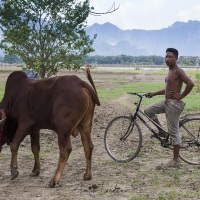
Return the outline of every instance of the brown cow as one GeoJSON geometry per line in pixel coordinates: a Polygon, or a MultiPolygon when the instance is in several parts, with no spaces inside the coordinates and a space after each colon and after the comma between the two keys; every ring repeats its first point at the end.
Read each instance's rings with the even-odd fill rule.
{"type": "Polygon", "coordinates": [[[5,143],[9,145],[12,153],[11,162],[11,180],[15,179],[19,175],[17,160],[17,156],[19,145],[27,135],[30,135],[31,141],[31,148],[34,155],[35,161],[31,176],[38,176],[40,172],[40,164],[39,153],[40,149],[39,140],[39,133],[40,129],[50,129],[55,131],[58,136],[58,143],[60,151],[58,165],[54,176],[49,183],[49,188],[59,184],[65,165],[72,150],[70,136],[75,135],[80,132],[81,137],[84,148],[86,160],[86,172],[84,175],[84,180],[89,180],[92,178],[91,169],[91,164],[93,145],[91,138],[91,130],[95,104],[100,105],[100,104],[92,78],[89,69],[86,70],[87,77],[93,87],[93,88],[86,82],[74,75],[56,77],[38,80],[29,79],[25,73],[21,71],[16,71],[10,74],[6,82],[5,93],[0,105],[1,113],[0,119],[5,119],[0,122],[1,127],[3,125],[1,141],[0,142],[0,149],[5,143]]]}

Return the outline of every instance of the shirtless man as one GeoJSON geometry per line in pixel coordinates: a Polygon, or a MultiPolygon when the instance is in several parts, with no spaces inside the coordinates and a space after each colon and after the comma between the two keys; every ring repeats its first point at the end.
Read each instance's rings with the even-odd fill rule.
{"type": "MultiPolygon", "coordinates": [[[[165,79],[165,89],[155,92],[149,92],[147,97],[151,98],[157,95],[165,95],[165,100],[155,104],[151,105],[144,110],[145,113],[157,123],[161,126],[156,114],[164,113],[166,114],[166,118],[168,131],[172,138],[174,148],[173,151],[173,159],[164,167],[176,168],[180,166],[178,161],[181,139],[179,132],[179,119],[180,115],[184,108],[185,104],[182,100],[185,96],[189,94],[192,89],[194,85],[193,81],[190,79],[182,69],[178,67],[176,62],[178,58],[178,51],[173,48],[168,48],[166,51],[165,61],[169,69],[168,73],[165,79]],[[185,89],[182,93],[182,86],[184,82],[186,85],[185,89]]],[[[159,129],[159,134],[161,137],[165,137],[165,134],[159,129]]]]}

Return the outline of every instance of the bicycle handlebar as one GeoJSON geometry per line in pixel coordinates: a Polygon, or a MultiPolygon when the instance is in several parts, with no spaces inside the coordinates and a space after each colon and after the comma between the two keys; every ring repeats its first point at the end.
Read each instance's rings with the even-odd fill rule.
{"type": "Polygon", "coordinates": [[[127,92],[127,94],[136,95],[141,98],[145,96],[146,98],[148,94],[147,93],[143,94],[140,94],[136,92],[127,92]]]}
{"type": "Polygon", "coordinates": [[[149,95],[147,93],[143,94],[140,94],[136,92],[127,92],[127,94],[135,95],[139,97],[139,102],[133,104],[137,105],[136,106],[136,111],[134,115],[135,118],[140,108],[141,102],[143,98],[143,97],[147,97],[149,95]]]}

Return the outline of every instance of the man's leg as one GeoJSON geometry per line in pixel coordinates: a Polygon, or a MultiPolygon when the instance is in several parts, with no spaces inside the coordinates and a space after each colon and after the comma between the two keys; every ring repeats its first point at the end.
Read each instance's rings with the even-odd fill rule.
{"type": "Polygon", "coordinates": [[[178,161],[180,148],[180,145],[174,145],[173,153],[174,155],[173,159],[174,161],[178,161]]]}
{"type": "Polygon", "coordinates": [[[157,123],[160,127],[157,127],[159,132],[160,133],[158,133],[160,137],[166,137],[167,136],[165,132],[160,128],[162,126],[158,118],[154,118],[153,121],[157,123]]]}
{"type": "Polygon", "coordinates": [[[168,130],[172,138],[173,144],[174,142],[173,147],[173,158],[170,162],[169,165],[171,165],[171,167],[178,167],[178,162],[180,147],[181,140],[179,132],[179,128],[178,121],[179,117],[178,115],[174,115],[177,117],[173,118],[173,117],[169,119],[167,116],[167,118],[168,130]]]}
{"type": "Polygon", "coordinates": [[[179,118],[184,108],[184,103],[177,100],[171,100],[167,102],[166,103],[166,116],[168,128],[168,130],[172,138],[174,150],[173,148],[173,158],[171,162],[171,167],[178,167],[178,162],[180,147],[181,141],[181,137],[179,133],[179,118]]]}
{"type": "MultiPolygon", "coordinates": [[[[162,101],[158,103],[153,104],[147,107],[144,111],[145,114],[149,117],[161,127],[162,126],[158,118],[157,119],[157,114],[160,114],[165,112],[164,108],[165,104],[165,100],[163,101],[162,101]]],[[[166,135],[161,128],[157,127],[159,132],[159,135],[162,137],[166,137],[166,135]]]]}

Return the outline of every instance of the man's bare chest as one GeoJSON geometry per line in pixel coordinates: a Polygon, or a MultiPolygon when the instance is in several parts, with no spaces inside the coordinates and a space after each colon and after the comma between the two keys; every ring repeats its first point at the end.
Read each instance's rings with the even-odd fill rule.
{"type": "Polygon", "coordinates": [[[179,82],[180,80],[176,72],[174,70],[173,72],[169,72],[166,76],[165,78],[165,82],[170,84],[171,83],[179,82]]]}

